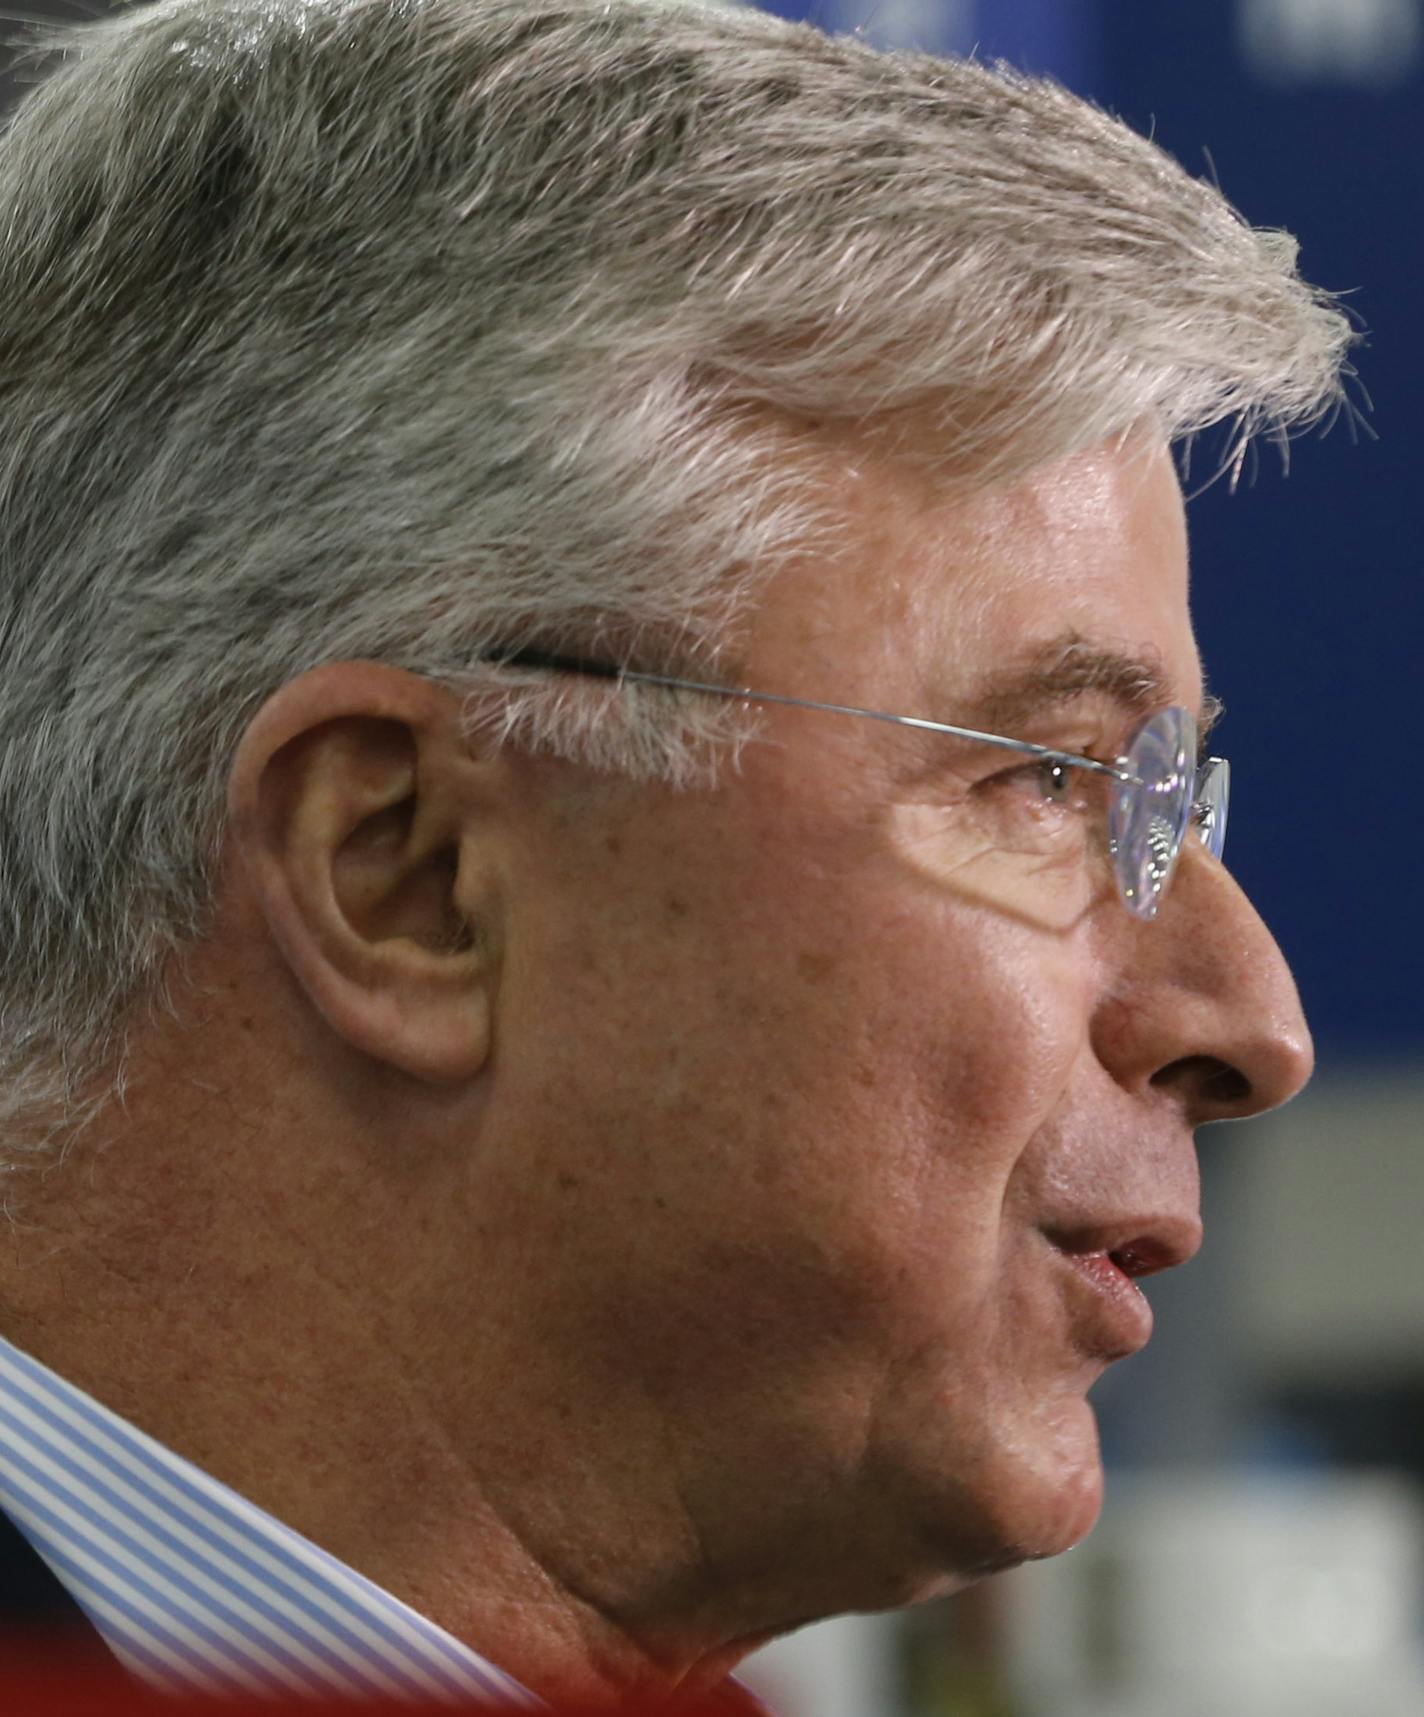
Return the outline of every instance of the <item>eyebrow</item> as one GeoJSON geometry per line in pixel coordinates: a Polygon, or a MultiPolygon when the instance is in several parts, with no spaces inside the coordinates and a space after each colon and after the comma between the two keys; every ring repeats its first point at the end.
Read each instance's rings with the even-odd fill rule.
{"type": "MultiPolygon", "coordinates": [[[[1132,652],[1092,642],[1073,632],[1038,647],[1024,664],[996,672],[983,683],[973,701],[997,729],[1008,731],[1084,696],[1100,696],[1117,704],[1127,713],[1145,716],[1173,702],[1171,685],[1161,658],[1153,652],[1132,652]]],[[[1220,700],[1208,694],[1197,717],[1199,743],[1203,743],[1224,712],[1220,700]]]]}

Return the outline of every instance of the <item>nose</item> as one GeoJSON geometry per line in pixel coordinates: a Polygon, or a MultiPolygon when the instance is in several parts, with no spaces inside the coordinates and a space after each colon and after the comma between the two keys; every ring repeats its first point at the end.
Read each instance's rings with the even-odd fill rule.
{"type": "Polygon", "coordinates": [[[1177,1101],[1192,1125],[1262,1113],[1288,1100],[1305,1085],[1313,1068],[1313,1047],[1293,978],[1273,937],[1230,873],[1194,841],[1184,849],[1157,917],[1148,923],[1124,920],[1113,970],[1093,1018],[1093,1044],[1100,1061],[1124,1087],[1145,1094],[1155,1090],[1177,1101]]]}

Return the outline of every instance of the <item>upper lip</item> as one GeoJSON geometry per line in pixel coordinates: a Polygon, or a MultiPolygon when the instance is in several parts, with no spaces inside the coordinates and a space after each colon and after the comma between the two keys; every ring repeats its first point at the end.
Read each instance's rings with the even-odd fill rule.
{"type": "Polygon", "coordinates": [[[1051,1242],[1069,1256],[1106,1255],[1130,1278],[1146,1276],[1183,1264],[1193,1257],[1202,1243],[1202,1226],[1198,1217],[1161,1213],[1109,1220],[1046,1224],[1043,1231],[1051,1242]]]}

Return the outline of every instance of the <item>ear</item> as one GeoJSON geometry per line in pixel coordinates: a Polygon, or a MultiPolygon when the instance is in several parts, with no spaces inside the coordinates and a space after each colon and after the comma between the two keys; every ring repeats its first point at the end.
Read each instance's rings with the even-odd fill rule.
{"type": "Polygon", "coordinates": [[[459,731],[457,699],[428,680],[374,663],[346,662],[315,669],[284,685],[260,710],[240,741],[229,784],[229,835],[277,947],[315,1010],[353,1047],[418,1079],[461,1082],[480,1072],[489,1052],[499,940],[498,792],[491,789],[501,765],[471,758],[459,731]]]}

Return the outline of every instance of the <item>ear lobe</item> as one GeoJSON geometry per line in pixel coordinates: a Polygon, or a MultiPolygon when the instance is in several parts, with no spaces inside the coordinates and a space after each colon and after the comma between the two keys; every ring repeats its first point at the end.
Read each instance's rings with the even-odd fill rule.
{"type": "Polygon", "coordinates": [[[238,748],[230,794],[231,834],[273,941],[315,1010],[353,1049],[419,1079],[452,1084],[473,1078],[487,1062],[491,1032],[498,901],[488,798],[475,783],[479,768],[460,744],[448,693],[411,675],[370,664],[345,663],[315,671],[281,689],[256,717],[238,748]]]}

